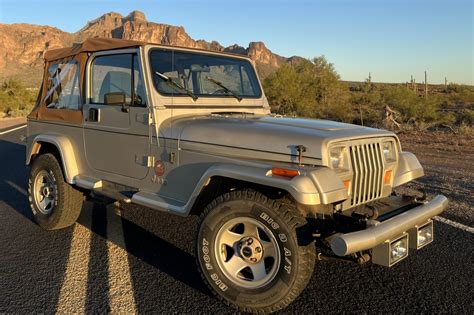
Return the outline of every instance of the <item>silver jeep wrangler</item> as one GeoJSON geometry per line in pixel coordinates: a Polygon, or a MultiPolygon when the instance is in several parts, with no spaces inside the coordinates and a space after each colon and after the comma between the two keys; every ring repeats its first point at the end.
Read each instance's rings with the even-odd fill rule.
{"type": "Polygon", "coordinates": [[[74,225],[80,213],[85,193],[92,193],[125,203],[131,203],[183,216],[200,215],[199,230],[196,234],[196,257],[203,278],[220,299],[244,312],[272,312],[286,307],[302,292],[311,277],[317,257],[330,256],[362,263],[368,261],[390,267],[407,257],[410,249],[418,250],[433,241],[433,225],[430,219],[447,207],[447,198],[438,195],[430,201],[394,194],[393,189],[423,175],[423,170],[415,155],[401,150],[398,138],[392,132],[330,121],[284,117],[272,115],[252,62],[243,56],[114,39],[90,39],[74,47],[46,51],[44,78],[36,106],[28,118],[26,165],[31,165],[28,189],[30,205],[37,223],[49,231],[74,225]]]}

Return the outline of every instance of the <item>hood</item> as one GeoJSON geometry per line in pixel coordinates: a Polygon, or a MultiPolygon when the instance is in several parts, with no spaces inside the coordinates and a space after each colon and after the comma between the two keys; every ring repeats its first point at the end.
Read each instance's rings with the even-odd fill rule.
{"type": "Polygon", "coordinates": [[[355,125],[325,120],[268,116],[258,116],[241,114],[215,115],[173,118],[173,122],[168,125],[168,131],[160,128],[160,134],[171,134],[178,137],[180,149],[184,150],[188,149],[195,150],[200,147],[207,152],[221,153],[225,155],[242,155],[244,150],[253,158],[260,159],[267,159],[269,154],[273,154],[272,158],[286,162],[294,162],[298,155],[296,146],[303,145],[307,148],[303,156],[308,159],[313,160],[311,164],[321,164],[323,149],[332,142],[365,138],[395,136],[392,132],[355,125]],[[281,157],[276,159],[275,154],[281,157]]]}

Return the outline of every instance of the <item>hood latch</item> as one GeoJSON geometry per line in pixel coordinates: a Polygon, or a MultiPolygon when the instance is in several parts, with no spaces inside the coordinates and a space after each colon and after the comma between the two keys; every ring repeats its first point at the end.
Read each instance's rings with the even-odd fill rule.
{"type": "Polygon", "coordinates": [[[301,166],[302,166],[303,154],[305,151],[306,153],[306,147],[303,145],[296,145],[296,147],[298,154],[298,165],[301,166]]]}

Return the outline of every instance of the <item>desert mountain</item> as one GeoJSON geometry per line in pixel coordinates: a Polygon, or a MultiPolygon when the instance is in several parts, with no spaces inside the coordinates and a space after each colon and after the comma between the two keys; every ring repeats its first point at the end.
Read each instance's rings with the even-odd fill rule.
{"type": "Polygon", "coordinates": [[[42,56],[46,50],[55,48],[71,46],[75,42],[81,42],[87,38],[98,37],[130,39],[163,44],[237,53],[250,56],[256,63],[261,77],[266,77],[284,63],[291,62],[298,57],[286,58],[273,53],[261,42],[251,42],[247,48],[237,45],[232,45],[228,47],[224,47],[215,41],[195,40],[188,35],[183,27],[149,22],[141,11],[134,11],[125,17],[118,13],[111,12],[89,22],[82,29],[75,33],[68,33],[54,27],[25,24],[0,24],[0,80],[14,76],[24,80],[28,85],[36,86],[41,78],[43,63],[42,56]]]}

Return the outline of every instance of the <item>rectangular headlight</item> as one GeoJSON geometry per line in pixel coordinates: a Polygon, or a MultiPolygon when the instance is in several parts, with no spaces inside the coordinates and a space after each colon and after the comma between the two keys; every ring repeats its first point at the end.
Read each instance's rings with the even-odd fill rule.
{"type": "Polygon", "coordinates": [[[391,140],[390,140],[382,143],[382,149],[385,160],[388,163],[395,162],[396,160],[396,150],[395,143],[391,140]]]}
{"type": "Polygon", "coordinates": [[[419,249],[432,242],[434,238],[433,223],[430,219],[428,222],[420,226],[417,226],[409,230],[408,232],[410,236],[410,248],[419,249]]]}
{"type": "Polygon", "coordinates": [[[334,147],[329,150],[329,166],[333,169],[338,169],[342,170],[347,169],[347,151],[346,147],[342,146],[337,146],[339,147],[334,147]]]}
{"type": "Polygon", "coordinates": [[[372,262],[383,266],[390,267],[402,260],[408,256],[409,242],[409,237],[408,233],[404,233],[403,235],[393,240],[387,241],[373,248],[372,253],[372,262]]]}

